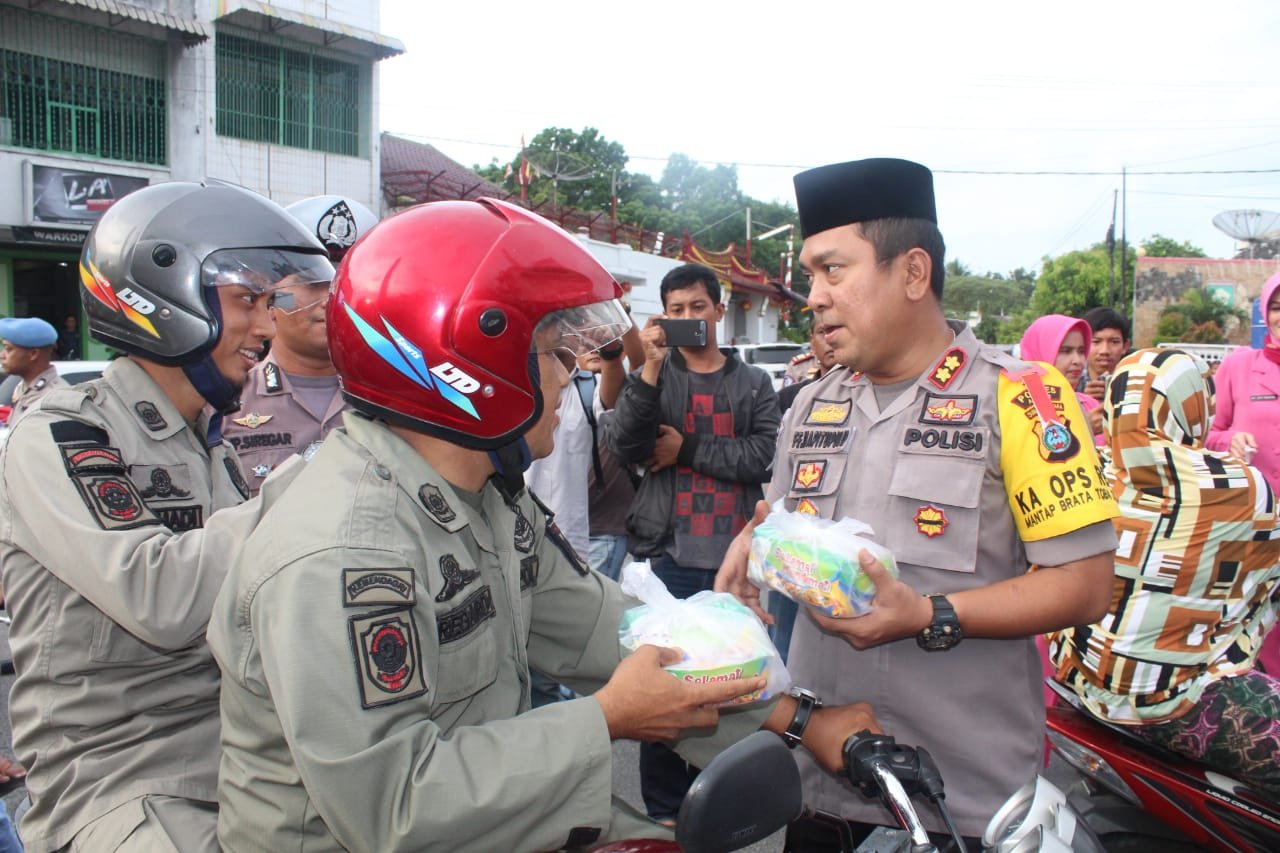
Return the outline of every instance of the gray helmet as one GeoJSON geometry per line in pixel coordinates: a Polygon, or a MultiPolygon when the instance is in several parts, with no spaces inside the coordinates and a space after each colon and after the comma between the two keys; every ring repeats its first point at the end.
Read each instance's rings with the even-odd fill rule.
{"type": "MultiPolygon", "coordinates": [[[[207,179],[204,183],[175,182],[152,185],[125,196],[104,213],[86,238],[80,261],[81,295],[93,337],[104,343],[160,363],[191,368],[203,362],[219,340],[222,328],[220,304],[215,287],[238,283],[256,291],[271,290],[289,276],[293,282],[329,281],[334,273],[323,246],[298,221],[269,199],[237,186],[207,179]]],[[[202,387],[197,381],[196,388],[218,409],[226,403],[226,389],[202,387]]],[[[216,373],[211,364],[203,365],[201,374],[216,373]]]]}
{"type": "Polygon", "coordinates": [[[378,217],[367,207],[354,199],[339,195],[320,195],[306,198],[288,205],[285,209],[296,218],[322,242],[334,263],[338,263],[354,243],[378,223],[378,217]]]}

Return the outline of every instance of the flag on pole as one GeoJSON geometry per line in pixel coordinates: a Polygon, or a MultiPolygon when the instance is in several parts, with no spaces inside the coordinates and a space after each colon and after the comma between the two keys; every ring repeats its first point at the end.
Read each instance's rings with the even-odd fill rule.
{"type": "Polygon", "coordinates": [[[525,140],[522,133],[521,143],[520,167],[518,177],[518,182],[520,186],[521,203],[527,202],[527,188],[531,181],[531,168],[526,155],[525,146],[525,140]]]}

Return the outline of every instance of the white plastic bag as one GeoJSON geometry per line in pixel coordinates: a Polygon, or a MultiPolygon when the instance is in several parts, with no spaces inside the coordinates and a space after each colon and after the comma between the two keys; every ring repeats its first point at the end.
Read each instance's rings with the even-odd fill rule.
{"type": "Polygon", "coordinates": [[[863,522],[847,517],[837,522],[807,514],[787,511],[781,499],[772,506],[770,514],[753,532],[748,561],[748,579],[757,585],[779,592],[799,603],[815,607],[830,616],[847,617],[863,615],[871,611],[876,591],[874,584],[861,568],[858,559],[860,549],[865,548],[875,556],[893,577],[898,577],[898,570],[891,551],[867,537],[874,535],[872,528],[863,522]]]}
{"type": "Polygon", "coordinates": [[[785,691],[790,685],[790,677],[763,624],[756,615],[729,594],[704,591],[682,600],[674,597],[646,563],[632,563],[623,569],[621,584],[623,592],[645,603],[625,612],[619,628],[619,641],[629,652],[645,644],[678,648],[684,652],[685,658],[664,668],[683,681],[698,683],[747,679],[763,674],[766,678],[765,688],[724,704],[743,704],[768,699],[785,691]]]}

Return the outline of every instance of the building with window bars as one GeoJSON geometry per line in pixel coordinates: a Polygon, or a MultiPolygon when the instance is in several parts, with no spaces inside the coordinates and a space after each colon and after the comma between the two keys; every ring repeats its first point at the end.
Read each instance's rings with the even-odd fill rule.
{"type": "MultiPolygon", "coordinates": [[[[286,204],[311,195],[333,193],[349,196],[377,210],[381,208],[377,90],[378,61],[404,51],[400,42],[377,32],[380,0],[272,0],[0,0],[0,297],[0,316],[41,316],[60,329],[80,313],[76,265],[82,240],[94,221],[117,198],[148,183],[213,177],[240,184],[286,204]]],[[[105,350],[84,335],[79,349],[85,358],[104,358],[105,350]]]]}

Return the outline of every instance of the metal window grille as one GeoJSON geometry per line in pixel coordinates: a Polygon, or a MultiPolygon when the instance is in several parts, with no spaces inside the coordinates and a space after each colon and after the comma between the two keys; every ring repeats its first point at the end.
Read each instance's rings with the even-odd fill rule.
{"type": "Polygon", "coordinates": [[[0,6],[0,143],[37,150],[151,164],[167,163],[166,83],[164,79],[165,49],[161,43],[0,6]]]}
{"type": "Polygon", "coordinates": [[[299,50],[294,50],[218,31],[216,38],[217,84],[216,128],[219,135],[351,156],[360,156],[360,66],[299,50]]]}

